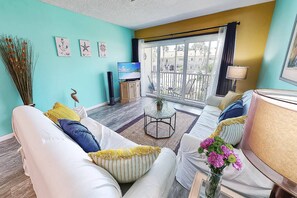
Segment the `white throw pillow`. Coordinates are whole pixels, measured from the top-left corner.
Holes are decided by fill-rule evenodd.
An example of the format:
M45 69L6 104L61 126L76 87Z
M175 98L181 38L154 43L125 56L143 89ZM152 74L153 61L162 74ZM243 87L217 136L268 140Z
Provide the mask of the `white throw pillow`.
M77 107L73 108L73 110L78 114L81 119L88 117L87 113L84 107L83 106Z
M87 117L84 118L80 120L81 124L88 128L88 129L95 137L96 141L100 144L102 137L102 131L103 125L102 125L96 121L91 118Z

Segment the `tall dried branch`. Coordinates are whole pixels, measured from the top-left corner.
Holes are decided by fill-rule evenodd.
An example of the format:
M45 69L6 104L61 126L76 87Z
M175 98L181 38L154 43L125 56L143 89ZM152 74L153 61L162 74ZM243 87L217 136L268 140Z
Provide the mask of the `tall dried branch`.
M33 74L35 65L33 61L34 57L32 45L30 41L22 38L7 36L5 35L0 37L0 53L1 57L6 69L10 75L21 97L24 104L26 105L33 104Z

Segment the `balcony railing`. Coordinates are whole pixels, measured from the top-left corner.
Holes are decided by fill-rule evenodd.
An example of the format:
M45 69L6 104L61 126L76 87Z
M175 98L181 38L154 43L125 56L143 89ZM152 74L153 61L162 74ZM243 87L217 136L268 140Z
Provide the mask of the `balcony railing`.
M186 77L186 83L183 87L183 73L181 72L160 72L160 93L162 96L176 98L182 98L182 97L184 93L184 99L193 102L205 102L207 94L207 90L210 80L210 75L208 74L187 74ZM151 75L152 81L153 81L155 85L157 81L157 73L152 71Z

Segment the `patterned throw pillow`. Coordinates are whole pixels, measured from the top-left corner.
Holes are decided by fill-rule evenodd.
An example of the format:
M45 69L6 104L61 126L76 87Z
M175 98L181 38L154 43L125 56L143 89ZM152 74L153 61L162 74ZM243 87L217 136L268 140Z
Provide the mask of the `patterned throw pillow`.
M104 150L102 151L89 153L89 155L96 164L105 169L120 183L128 183L133 182L144 175L152 166L154 162L157 158L161 150L161 147L143 146L139 146L131 148L119 149Z
M72 138L85 152L96 152L100 150L101 149L99 144L96 140L93 134L83 125L79 122L65 119L58 119L59 123L64 132Z
M245 121L247 117L246 115L238 117L234 118L231 118L221 121L214 132L209 136L212 138L216 136L220 136L225 142L230 144L232 145L236 145L240 142L243 135Z
M47 117L57 124L58 124L58 119L67 119L76 121L80 121L80 117L79 116L76 112L64 105L58 102L56 102L52 109L47 111L45 114Z
M231 91L230 90L227 94L222 100L219 106L217 107L222 110L223 110L227 107L232 103L237 100L241 99L241 98L243 94L241 93L236 93Z
M243 102L242 100L238 100L236 101L230 105L225 109L222 112L219 117L218 122L220 122L226 119L241 116L243 115Z

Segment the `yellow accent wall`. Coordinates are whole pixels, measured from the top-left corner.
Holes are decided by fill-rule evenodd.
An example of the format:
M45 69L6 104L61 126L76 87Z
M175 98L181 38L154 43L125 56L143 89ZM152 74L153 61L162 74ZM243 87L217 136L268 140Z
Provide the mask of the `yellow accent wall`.
M240 65L249 66L248 76L246 80L240 81L237 82L237 91L242 92L247 90L256 88L259 73L265 48L273 12L276 3L273 0L272 2L260 4L218 13L195 18L162 25L135 31L135 38L143 38L179 32L187 31L226 24L233 21L240 21L241 24L237 27L236 45L234 61L234 65Z

